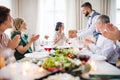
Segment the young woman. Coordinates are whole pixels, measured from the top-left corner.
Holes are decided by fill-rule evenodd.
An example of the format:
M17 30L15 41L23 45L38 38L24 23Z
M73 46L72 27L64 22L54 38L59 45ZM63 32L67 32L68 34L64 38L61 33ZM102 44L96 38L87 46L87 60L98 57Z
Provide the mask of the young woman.
M13 22L14 29L12 33L11 38L14 38L15 35L20 35L20 39L21 39L20 43L16 49L15 52L14 57L15 55L16 60L22 59L23 58L25 53L32 53L32 51L31 47L32 43L38 39L39 37L39 35L38 35L31 36L33 37L29 40L31 41L28 41L28 35L27 34L23 34L24 31L27 30L27 26L24 20L20 18L16 18L15 20L14 18L14 24Z
M61 22L57 22L56 25L54 37L53 44L57 46L61 46L65 44L64 43L67 41L67 37L66 39L65 35L63 31L64 31L64 24Z

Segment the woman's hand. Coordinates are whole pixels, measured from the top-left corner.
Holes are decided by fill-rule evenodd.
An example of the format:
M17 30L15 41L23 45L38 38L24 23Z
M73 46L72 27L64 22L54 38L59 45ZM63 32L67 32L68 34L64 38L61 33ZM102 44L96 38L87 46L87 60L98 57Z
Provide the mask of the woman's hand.
M38 38L39 40L40 35L33 35L30 41L31 42L33 42L37 40Z
M31 44L39 38L39 35L33 35L31 39L28 44L27 44L24 46L19 45L17 48L18 51L22 54L23 54L30 48Z
M12 40L10 40L7 47L13 49L14 50L18 45L20 41L20 35L16 35Z

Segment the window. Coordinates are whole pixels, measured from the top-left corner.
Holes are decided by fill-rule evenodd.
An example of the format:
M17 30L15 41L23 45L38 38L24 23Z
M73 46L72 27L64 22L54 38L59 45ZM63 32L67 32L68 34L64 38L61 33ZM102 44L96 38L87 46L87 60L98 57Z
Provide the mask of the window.
M53 36L53 33L55 29L56 22L58 22L59 21L64 23L65 26L66 24L66 0L40 0L39 13L38 11L39 15L39 20L37 21L39 21L37 26L39 27L38 32L43 35L40 36L43 37L45 35L49 35L50 37Z

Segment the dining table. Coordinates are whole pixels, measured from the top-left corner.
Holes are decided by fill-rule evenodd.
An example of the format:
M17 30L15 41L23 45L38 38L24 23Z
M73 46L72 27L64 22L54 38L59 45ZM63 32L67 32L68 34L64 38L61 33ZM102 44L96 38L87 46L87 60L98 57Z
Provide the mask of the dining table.
M105 61L94 61L95 63L95 67L96 65L95 69L91 70L89 73L89 77L92 78L106 78L107 80L110 79L118 79L119 80L120 78L120 69L113 65L112 65L109 63Z
M39 78L51 73L51 72L45 69L42 66L38 65L42 63L43 59L48 58L46 57L51 57L47 55L49 54L45 52L46 55L42 56L42 57L38 55L39 54L45 53L43 52L34 52L32 53L36 53L38 58L40 57L39 64L34 64L36 63L33 63L36 58L36 56L32 54L33 58L29 55L25 56L26 57L20 60L15 62L16 63L11 63L4 67L0 69L0 78L11 80L32 80L39 79ZM104 57L98 58L100 57L92 59L95 55L95 58L97 55L92 54L92 52L85 48L80 51L77 53L83 54L87 53L88 54L92 57L89 61L90 66L91 64L91 69L90 71L85 74L87 74L87 78L82 79L85 80L99 80L97 79L102 80L102 79L109 80L113 80L117 79L115 80L120 80L120 69L107 62L106 61Z

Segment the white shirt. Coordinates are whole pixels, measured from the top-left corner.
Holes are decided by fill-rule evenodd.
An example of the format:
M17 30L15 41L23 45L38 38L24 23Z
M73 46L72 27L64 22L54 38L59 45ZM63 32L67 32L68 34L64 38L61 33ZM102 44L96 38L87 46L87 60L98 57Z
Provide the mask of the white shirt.
M97 28L95 28L95 24L97 20L100 15L95 15L97 16L94 16L92 20L92 23L89 28L89 25L91 20L91 16L88 20L87 27L85 29L78 31L77 32L77 36L80 37L85 37L89 35L93 35L93 31ZM89 15L92 16L94 12L95 11L91 11L93 12Z
M96 43L97 44L90 44L89 47L92 52L96 54L102 55L106 57L109 63L116 63L117 60L119 55L115 52L115 42L109 39L104 37L105 36L99 35L98 39Z
M57 36L62 35L64 37L58 41L55 45L58 46L63 46L67 39L65 36L66 35L62 32L61 34L59 33L58 32L57 30L54 35L53 41L54 41L59 37Z

